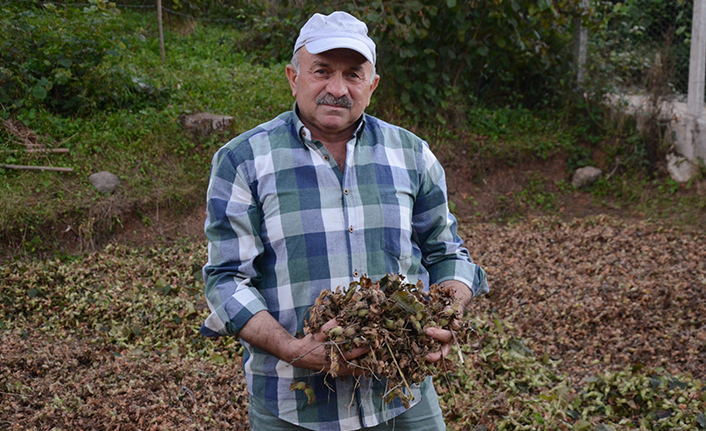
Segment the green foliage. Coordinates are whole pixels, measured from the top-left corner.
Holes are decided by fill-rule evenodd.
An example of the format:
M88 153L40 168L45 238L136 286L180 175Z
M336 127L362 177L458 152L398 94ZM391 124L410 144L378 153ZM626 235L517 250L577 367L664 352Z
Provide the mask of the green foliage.
M526 206L532 209L541 209L547 211L551 211L556 210L556 205L557 199L555 194L546 190L545 179L541 174L537 173L531 174L527 185L516 197L518 204Z
M226 23L230 25L235 25L239 28L246 28L251 22L251 17L264 15L267 9L268 2L255 0L162 0L162 7L166 9L164 14L165 18L174 21L190 20L192 18L210 21L214 23ZM119 5L132 5L143 8L147 3L143 0L120 0ZM86 0L66 0L81 3Z
M567 399L569 388L563 381L564 377L556 372L556 363L547 358L537 358L524 342L514 336L512 324L483 314L474 318L478 341L475 345L462 348L463 355L466 359L457 372L439 376L435 382L439 391L441 407L447 412L447 426L449 430L479 429L475 425L492 423L500 430L523 429L547 425L541 429L554 429L551 425L565 424L568 417L560 410ZM465 406L475 406L469 411Z
M536 429L557 430L592 430L596 424L602 424L594 429L684 430L705 429L704 412L706 397L703 381L684 376L671 375L660 369L649 370L636 366L629 370L614 372L609 371L584 379L580 385L572 385L557 371L558 363L546 357L537 357L523 341L514 336L514 329L510 323L487 315L473 317L478 341L472 346L463 346L462 351L466 361L456 372L438 376L435 381L449 430L487 429L482 427L492 424L493 429L504 430Z
M39 142L47 146L69 148L70 154L27 154L17 151L24 148L22 141L0 125L0 163L72 167L75 173L40 172L0 169L0 236L11 244L10 250L28 253L46 253L55 247L57 237L71 243L77 233L61 233L71 225L75 232L83 218L95 217L96 240L120 226L120 221L137 212L169 209L178 212L202 202L207 182L210 159L217 148L237 134L261 123L292 107L292 98L282 65L278 64L268 68L246 63L243 55L236 51L242 34L231 27L216 25L197 25L184 32L181 22L165 27L166 63L161 62L154 14L125 9L117 15L100 11L84 12L79 6L65 7L61 12L37 6L27 9L32 13L25 16L43 37L56 41L74 34L96 39L122 42L119 56L105 56L104 60L158 88L169 88L169 104L156 104L158 98L101 109L89 109L97 99L86 100L83 110L69 117L45 105L51 94L41 103L30 96L21 108L6 106L2 116L9 115L37 135ZM232 128L210 136L196 136L187 131L180 120L182 116L196 112L210 112L234 117ZM88 180L89 175L103 169L120 176L121 185L115 195L105 197L96 192ZM82 34L84 14L97 15L106 22L100 34ZM113 90L125 104L133 97L123 88ZM109 80L100 82L100 90L113 91ZM69 23L77 24L77 34L69 29Z
M682 0L631 0L623 1L602 0L591 2L591 8L583 22L589 29L587 70L582 97L575 97L569 109L578 124L590 124L604 131L600 135L587 130L588 146L595 147L595 136L609 136L609 142L605 149L614 170L638 172L653 175L673 145L668 126L669 120L663 116L663 103L674 98L675 93L686 93L690 47L690 33L693 2ZM616 95L643 95L639 117L625 115L622 111L625 106L619 105L606 108L605 93ZM582 153L570 154L569 165L578 167L582 162Z
M291 60L293 47L300 28L315 11L311 3L301 8L290 8L285 11L279 10L277 15L252 16L249 33L242 46L247 53L249 60L256 64L262 64L267 66L273 63L279 63Z
M475 157L490 160L501 160L504 164L513 165L528 158L539 160L546 160L562 151L569 151L574 147L576 139L563 121L561 113L551 110L531 110L519 107L514 108L506 107L493 109L481 107L475 107L468 110L468 120L460 129L465 127L478 135L478 139L473 140L469 152Z
M592 164L590 157L590 150L585 147L580 145L577 145L570 148L568 152L569 156L567 160L567 166L570 171L574 171L579 168L587 166Z
M623 371L608 372L603 375L584 379L587 383L580 397L574 404L576 409L572 413L585 419L593 417L604 417L607 422L618 429L675 430L685 430L706 429L703 419L706 396L703 382L683 376L673 376L661 369L646 371L637 366Z
M367 23L378 50L378 70L383 78L379 91L388 104L384 107L391 113L418 115L417 122L443 121L445 111L458 112L481 96L485 99L509 100L516 104L536 105L548 102L566 83L570 69L567 59L570 52L572 19L579 13L574 0L514 0L510 1L476 0L436 2L431 0L372 2L361 5L335 0L321 2L306 1L296 7L279 7L274 14L255 22L249 48L258 48L257 59L288 60L299 29L313 12L329 13L334 10L348 11Z
M199 269L206 258L204 246L194 243L168 248L141 250L109 245L101 254L90 255L78 260L65 262L58 259L25 263L20 262L0 267L3 276L0 285L0 320L6 323L6 329L38 326L44 331L75 336L87 336L103 343L124 347L148 346L151 350L168 349L177 345L186 355L194 355L210 343L198 334L198 328L205 315ZM178 342L187 339L187 343Z
M672 89L681 93L686 93L690 47L690 37L693 2L682 0L629 0L622 2L601 0L593 2L589 23L592 32L589 41L591 54L588 66L592 80L588 85L594 86L599 82L606 86L608 91L645 86L648 71L655 66L666 68Z
M0 64L0 103L12 112L30 110L33 114L38 109L44 109L63 114L84 114L93 110L124 108L140 108L163 105L168 99L170 92L155 85L150 79L139 75L121 65L120 61L129 47L131 39L126 37L118 37L118 33L126 30L126 23L115 8L101 0L91 0L91 6L83 8L55 6L49 3L42 9L25 9L23 2L14 2L4 6L0 24Z
M575 8L571 1L513 0L509 1L448 1L441 4L432 1L414 2L384 2L381 8L361 11L362 18L369 22L380 45L381 68L384 78L390 81L382 90L401 95L398 100L405 112L430 115L440 108L454 110L481 97L485 99L508 100L514 104L534 105L545 102L568 69L566 59L570 42L570 29Z
M706 207L706 196L689 192L693 186L690 182L680 184L668 177L660 177L652 179L647 175L638 171L628 170L608 177L603 176L591 186L590 192L594 199L598 203L616 208L623 206L630 208L634 214L648 219L665 220L685 225L699 225L703 219L703 211Z

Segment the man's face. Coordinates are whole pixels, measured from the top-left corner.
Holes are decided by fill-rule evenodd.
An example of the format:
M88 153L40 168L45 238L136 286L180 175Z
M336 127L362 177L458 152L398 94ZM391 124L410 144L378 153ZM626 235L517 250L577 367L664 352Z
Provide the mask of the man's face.
M378 75L372 80L372 64L356 51L345 49L336 49L317 54L310 54L304 46L299 53L300 71L298 75L292 66L287 66L287 75L303 121L317 139L328 138L351 131L369 103L371 96L379 81Z

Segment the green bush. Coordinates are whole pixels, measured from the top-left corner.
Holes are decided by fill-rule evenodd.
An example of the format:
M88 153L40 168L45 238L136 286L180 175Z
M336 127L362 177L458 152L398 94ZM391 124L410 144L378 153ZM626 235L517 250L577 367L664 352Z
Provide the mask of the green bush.
M116 36L125 24L116 8L100 0L91 0L91 7L65 7L48 4L42 9L35 7L26 7L28 2L16 1L4 6L0 24L0 87L0 103L11 110L44 108L56 113L71 115L86 113L96 109L123 108L140 108L163 105L169 99L169 92L165 89L156 87L149 79L136 75L119 63L130 40Z
M177 21L195 19L209 21L213 23L224 23L233 24L237 27L245 27L251 23L251 17L264 15L269 2L258 0L162 0L162 6L165 10L164 19ZM153 0L121 0L117 2L123 7L146 10L155 10L157 3ZM86 0L62 0L66 3L74 2L80 4Z
M481 1L448 0L442 3L433 0L370 2L361 5L339 0L328 0L321 2L306 1L296 7L279 6L273 15L255 18L249 44L244 48L255 52L254 59L266 62L288 60L299 29L313 12L329 13L334 10L348 11L367 23L378 50L378 70L383 79L379 90L389 109L404 114L420 114L419 121L423 118L443 120L442 116L436 116L440 109L454 112L481 97L501 102L529 105L549 102L567 85L570 68L573 20L580 12L573 0L548 1L544 0Z
M517 105L535 105L549 101L561 88L560 82L570 70L571 25L576 11L571 1L517 0L504 2L488 1L462 1L448 0L442 3L426 0L415 2L384 2L380 9L366 11L362 18L372 23L373 33L379 43L381 54L381 69L390 84L382 88L389 94L398 94L403 109L408 112L426 114L436 112L438 108L454 110L481 97L486 100Z
M591 29L589 66L593 82L607 80L607 90L623 89L635 87L644 88L647 83L648 73L653 66L659 65L674 91L685 93L687 89L693 2L682 0L629 0L618 2L611 0L599 0L592 3L589 22Z

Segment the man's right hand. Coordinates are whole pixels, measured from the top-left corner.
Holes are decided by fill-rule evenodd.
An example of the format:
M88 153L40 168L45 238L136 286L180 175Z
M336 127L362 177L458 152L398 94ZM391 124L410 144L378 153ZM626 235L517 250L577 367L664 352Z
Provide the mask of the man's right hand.
M369 370L356 366L352 360L368 352L368 348L357 348L349 350L336 350L336 346L328 342L327 331L338 325L334 318L323 325L317 333L308 335L302 338L297 338L292 335L267 311L261 311L256 314L243 326L238 335L245 341L254 346L261 349L294 366L321 372L331 372L331 361L329 357L329 352L343 354L343 361L339 357L338 366L335 372L336 376L369 374Z
M328 341L328 331L338 325L334 318L323 325L317 333L308 335L297 341L301 342L297 349L300 353L291 364L298 367L310 369L323 372L332 372L330 356L338 353L339 357L335 373L336 376L350 375L361 375L368 374L370 371L361 367L356 364L355 358L363 355L370 350L367 348L356 348L348 350L339 349L334 345L332 341Z

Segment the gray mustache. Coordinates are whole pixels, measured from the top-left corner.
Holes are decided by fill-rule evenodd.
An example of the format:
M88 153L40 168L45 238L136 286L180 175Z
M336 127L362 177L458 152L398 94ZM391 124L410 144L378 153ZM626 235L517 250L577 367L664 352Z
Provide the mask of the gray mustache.
M316 100L316 105L323 105L321 104L337 106L347 108L351 108L353 105L352 101L346 96L342 96L338 98L329 93L325 95L320 97Z

